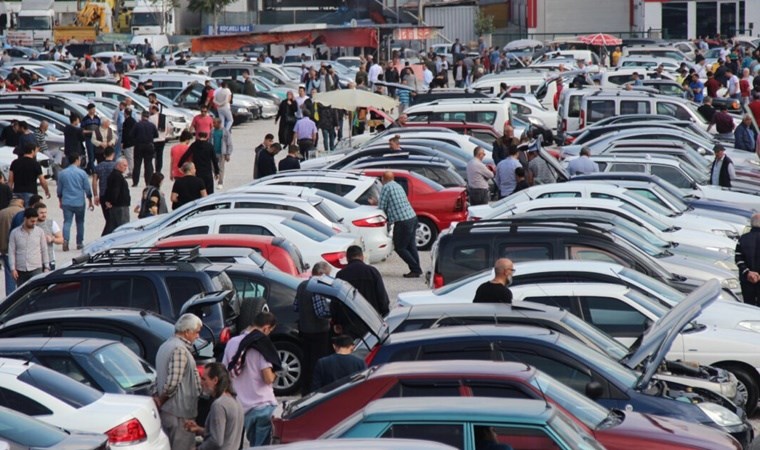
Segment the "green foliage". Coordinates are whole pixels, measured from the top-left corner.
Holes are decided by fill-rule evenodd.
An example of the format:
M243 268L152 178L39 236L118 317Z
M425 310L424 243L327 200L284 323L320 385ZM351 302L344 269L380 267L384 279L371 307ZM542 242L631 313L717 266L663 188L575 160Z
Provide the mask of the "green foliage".
M495 29L492 15L487 15L483 14L481 10L478 10L474 20L474 30L477 36L481 36L493 33L494 29Z
M236 0L190 0L188 6L191 11L207 14L217 15L223 11L225 7L234 2Z

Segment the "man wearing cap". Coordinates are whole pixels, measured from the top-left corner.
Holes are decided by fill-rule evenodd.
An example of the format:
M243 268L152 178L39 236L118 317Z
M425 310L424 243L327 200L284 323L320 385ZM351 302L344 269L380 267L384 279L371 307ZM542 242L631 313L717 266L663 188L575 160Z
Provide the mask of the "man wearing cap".
M716 144L713 149L715 157L710 170L710 180L711 184L729 188L731 187L731 183L736 177L733 163L731 159L725 155L725 147L721 144Z
M87 105L88 114L81 119L81 126L88 138L85 143L87 154L86 169L88 173L91 173L94 167L95 156L94 153L94 146L91 141L92 134L99 128L100 128L101 122L100 118L96 115L96 108L95 104L91 103Z
M141 169L141 164L143 164L145 169L145 182L147 186L154 172L153 164L154 150L154 140L159 136L157 127L150 120L150 111L143 111L141 115L141 121L135 124L131 132L131 136L134 147L134 167L132 175L133 187L137 186L139 181Z

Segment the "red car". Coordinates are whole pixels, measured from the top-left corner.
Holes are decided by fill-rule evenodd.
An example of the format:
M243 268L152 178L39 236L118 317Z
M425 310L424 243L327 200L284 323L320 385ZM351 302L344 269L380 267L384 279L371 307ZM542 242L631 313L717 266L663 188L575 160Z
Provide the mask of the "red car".
M434 182L416 173L403 170L392 170L396 182L403 187L411 204L417 215L419 223L417 233L417 245L419 250L426 250L430 248L441 230L448 228L452 222L467 221L467 200L466 187L455 187L445 188ZM381 178L386 169L362 169L359 174Z
M203 248L224 247L233 247L250 248L257 251L267 260L280 270L291 275L300 276L308 271L300 252L290 241L281 237L261 236L234 234L225 234L223 235L207 235L202 240L195 236L179 236L167 238L156 243L153 248L178 248L199 246Z
M447 396L543 399L565 412L609 450L645 449L650 450L696 450L741 449L740 443L727 434L706 426L673 419L627 411L608 410L533 367L518 363L479 361L459 361L450 360L394 363L376 367L346 379L344 384L330 386L302 399L285 405L281 416L273 419L275 443L286 443L314 439L372 401L380 398L434 396Z

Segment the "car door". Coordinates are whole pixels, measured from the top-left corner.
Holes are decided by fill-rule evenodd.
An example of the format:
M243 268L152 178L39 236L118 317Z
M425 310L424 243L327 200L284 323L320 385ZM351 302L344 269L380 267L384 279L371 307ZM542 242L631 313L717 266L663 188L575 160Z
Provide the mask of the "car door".
M432 423L423 421L413 422L398 421L396 422L390 422L385 430L377 437L384 438L407 439L414 439L430 441L442 443L453 447L457 449L466 450L474 449L473 446L466 445L465 436L465 427L463 423L457 422L444 423L436 422Z
M593 325L627 346L632 345L636 339L650 326L652 320L656 320L656 317L647 317L633 302L623 298L601 295L578 295L578 301L580 316L576 311L572 312L585 321Z
M2 304L3 311L0 315L0 321L7 323L10 319L34 312L43 311L54 309L78 307L82 306L82 299L81 294L84 290L82 281L74 280L66 281L43 283L33 288L21 289L25 292L19 297L13 296L9 296Z

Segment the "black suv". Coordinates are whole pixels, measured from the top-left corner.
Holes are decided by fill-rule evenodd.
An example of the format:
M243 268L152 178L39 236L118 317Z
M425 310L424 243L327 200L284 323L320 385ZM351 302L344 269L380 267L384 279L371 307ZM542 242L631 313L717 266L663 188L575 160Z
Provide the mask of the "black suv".
M192 312L201 317L207 328L201 335L206 339L214 338L216 354L221 352L226 341L237 333L236 321L240 310L233 283L225 272L228 264L213 264L198 256L198 249L166 250L146 252L142 248L129 249L113 249L94 255L84 255L75 259L72 265L35 277L17 289L0 304L0 325L25 314L54 309L63 309L79 307L122 307L153 311L173 321L185 312ZM204 296L190 299L197 294L213 294ZM224 294L224 300L219 302L219 294Z
M610 232L612 225L600 223L561 221L546 219L529 219L509 218L505 219L458 223L452 230L440 235L432 254L433 286L439 287L491 267L496 259L506 257L515 262L566 259L605 261L621 264L683 290L691 289L678 286L678 282L683 282L641 251Z

